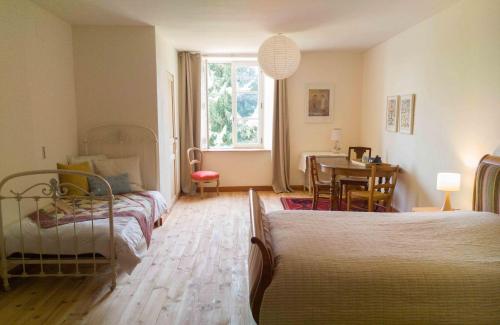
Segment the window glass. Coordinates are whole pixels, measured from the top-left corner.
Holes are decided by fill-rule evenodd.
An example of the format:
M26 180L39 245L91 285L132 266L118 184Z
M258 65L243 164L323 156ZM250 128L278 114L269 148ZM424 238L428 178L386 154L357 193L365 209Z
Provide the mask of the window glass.
M232 129L233 124L232 119L232 90L231 63L209 63L207 66L207 91L208 113L208 147L230 147L233 143Z
M220 61L214 62L206 61L206 95L207 117L206 122L207 126L208 148L258 147L263 145L262 140L263 116L262 111L262 91L260 87L262 73L256 61L239 62L235 61Z
M238 143L245 144L251 144L259 142L259 134L258 136L259 121L256 119L243 119L238 122L237 127L237 139Z

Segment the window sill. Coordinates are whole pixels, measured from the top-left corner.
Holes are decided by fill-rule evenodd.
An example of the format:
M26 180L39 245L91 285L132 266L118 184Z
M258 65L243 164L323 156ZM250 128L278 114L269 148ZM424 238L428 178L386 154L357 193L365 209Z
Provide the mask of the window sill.
M201 149L203 153L204 152L270 152L271 150L272 149L262 148L226 148L228 149L220 148L209 148L211 149L204 148L206 149Z

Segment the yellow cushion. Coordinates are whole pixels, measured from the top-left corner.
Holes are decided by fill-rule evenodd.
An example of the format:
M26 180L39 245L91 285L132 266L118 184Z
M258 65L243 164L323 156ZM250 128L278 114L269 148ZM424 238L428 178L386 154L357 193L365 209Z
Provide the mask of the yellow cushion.
M74 195L78 196L87 195L89 190L89 186L88 181L86 176L77 175L71 174L59 174L59 181L62 185L64 183L73 185L75 186L67 186L68 191L68 195ZM85 162L78 164L72 164L68 165L57 163L57 169L78 171L91 172L91 168L89 162ZM81 188L82 190L77 189ZM76 186L77 188L73 187Z

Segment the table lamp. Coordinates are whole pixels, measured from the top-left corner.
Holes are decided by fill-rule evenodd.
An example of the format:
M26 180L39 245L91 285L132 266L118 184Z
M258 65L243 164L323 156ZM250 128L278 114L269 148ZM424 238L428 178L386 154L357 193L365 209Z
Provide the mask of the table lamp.
M445 192L445 198L441 211L449 211L453 210L451 206L450 196L450 192L459 191L460 189L460 182L461 178L459 173L437 173L437 182L436 186L437 190Z
M340 143L342 135L342 130L339 128L334 128L331 133L331 139L334 143L334 146L332 151L335 153L340 153L341 147L340 148Z

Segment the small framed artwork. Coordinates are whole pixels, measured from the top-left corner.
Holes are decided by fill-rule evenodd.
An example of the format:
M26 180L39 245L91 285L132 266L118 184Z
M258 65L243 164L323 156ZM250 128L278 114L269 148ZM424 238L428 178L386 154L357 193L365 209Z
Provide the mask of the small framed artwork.
M323 84L307 84L306 89L305 118L306 122L317 123L327 123L333 121L333 116L334 90L333 85Z
M407 95L402 95L400 98L400 112L399 117L400 122L399 133L413 134L414 107L415 103L415 94L411 94Z
M398 128L398 118L399 96L388 96L387 98L386 111L386 130L392 132L397 132Z

